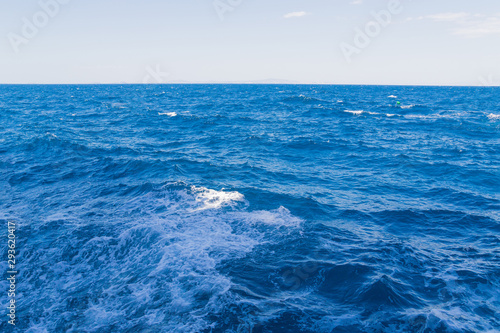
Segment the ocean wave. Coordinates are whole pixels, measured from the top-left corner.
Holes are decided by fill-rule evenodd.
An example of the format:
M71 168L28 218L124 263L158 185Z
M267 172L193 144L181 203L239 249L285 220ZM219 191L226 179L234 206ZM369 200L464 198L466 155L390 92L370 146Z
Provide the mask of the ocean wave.
M500 114L494 114L492 113L487 116L489 118L487 119L494 120L499 120L500 118Z
M218 272L217 265L224 261L241 259L258 245L273 242L274 233L288 232L279 228L299 228L302 222L283 207L268 211L250 211L245 204L239 208L234 205L245 200L239 192L216 191L205 188L174 184L144 193L115 211L114 216L125 216L131 212L141 211L140 218L120 219L115 222L76 225L72 227L63 221L58 222L58 232L62 237L53 240L50 245L42 241L45 236L54 231L55 224L47 221L46 228L41 225L34 240L25 244L24 249L34 254L22 264L26 275L23 279L25 293L23 316L32 318L30 330L58 331L67 323L75 329L84 329L90 331L104 331L116 326L123 330L137 330L154 329L158 332L186 331L199 332L212 327L208 317L222 310L229 303L237 300L230 290L233 284L230 278ZM50 296L63 301L51 305L51 312L43 312L40 306L45 306L43 300ZM35 265L36 261L49 259L54 263L51 267ZM63 313L65 321L59 320Z
M176 117L177 115L177 113L175 112L168 112L164 113L158 112L158 115L166 115L170 117Z
M244 196L237 192L228 192L211 190L204 188L199 188L193 187L192 190L196 195L196 201L202 203L202 206L195 210L215 209L219 209L223 206L227 206L239 201L240 202L244 200Z
M346 110L343 112L350 113L356 115L360 115L366 112L362 110Z
M494 92L469 88L338 86L194 85L114 86L39 86L0 86L0 220L18 222L18 332L338 332L496 332L500 329L499 280L500 213L497 97ZM395 106L387 96L398 96L406 108ZM0 304L8 303L7 293L0 293ZM0 322L0 331L8 331L6 320ZM6 279L0 281L0 289L8 290ZM2 260L0 267L6 270L7 262Z
M357 110L344 110L344 112L349 113L356 115L368 114L371 115L380 115L380 113L371 111Z

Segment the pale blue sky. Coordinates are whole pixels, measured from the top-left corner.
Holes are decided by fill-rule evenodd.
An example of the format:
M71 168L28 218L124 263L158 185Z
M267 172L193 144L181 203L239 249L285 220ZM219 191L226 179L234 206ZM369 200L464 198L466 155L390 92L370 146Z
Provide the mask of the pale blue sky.
M0 83L65 83L246 82L276 79L302 83L367 84L482 85L500 85L500 2L489 0L402 0L396 11L397 0L215 0L220 9L233 9L218 13L212 0L68 0L58 8L42 6L41 2L54 4L56 0L0 0ZM372 13L390 12L390 24L378 23ZM368 27L370 35L361 43L355 43L356 34ZM33 24L37 30L26 28Z

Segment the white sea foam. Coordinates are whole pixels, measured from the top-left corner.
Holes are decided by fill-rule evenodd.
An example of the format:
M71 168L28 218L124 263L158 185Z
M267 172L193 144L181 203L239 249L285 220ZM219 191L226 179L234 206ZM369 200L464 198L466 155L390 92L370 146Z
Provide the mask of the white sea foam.
M439 119L456 119L460 118L461 114L459 113L455 113L453 114L430 114L424 115L414 114L404 115L403 117L407 118L408 119L434 119L432 120Z
M500 118L500 114L494 114L492 113L487 116L489 118L487 119L494 120L499 120Z
M390 96L387 97L389 98L396 98L398 97L394 95L390 95Z
M242 212L238 213L238 217L243 219L247 223L251 225L260 224L275 226L283 226L295 228L299 227L303 221L299 218L293 216L289 210L282 206L281 205L278 209L269 211L264 211Z
M202 206L195 210L218 209L224 206L231 205L237 202L244 202L244 196L238 192L228 192L212 190L210 189L193 187L192 190L196 195L196 201L202 203Z
M344 112L350 113L356 115L360 115L366 113L366 114L375 115L379 115L379 113L370 111L356 110L345 110Z
M178 115L176 114L178 113L174 112L160 113L159 111L158 115L166 115L170 117L174 117Z
M356 115L360 115L364 113L364 111L362 110L346 110L343 112L351 113Z
M223 261L241 259L260 244L273 242L277 234L300 230L301 221L282 206L272 210L261 210L251 211L243 195L235 191L215 190L199 187L170 184L161 189L138 196L114 210L112 218L106 221L106 229L97 229L93 237L87 224L81 224L81 229L69 229L64 237L58 238L50 248L36 247L38 254L32 257L56 263L49 271L37 268L26 282L27 288L43 281L52 281L41 288L28 288L29 296L23 299L27 307L35 308L38 301L49 297L70 300L83 291L90 296L88 304L78 303L82 307L78 317L72 317L78 312L68 309L64 302L55 302L41 319L33 322L31 332L56 331L57 319L64 314L73 324L76 330L84 327L90 331L102 331L114 326L128 332L138 327L148 327L158 332L199 332L210 328L212 322L209 317L220 312L229 303L238 302L230 290L233 285L231 278L219 271L218 267ZM144 309L143 315L130 317L130 313ZM38 267L35 262L27 263L30 267Z
M126 108L126 104L122 103L111 103L111 107L115 109L124 109Z

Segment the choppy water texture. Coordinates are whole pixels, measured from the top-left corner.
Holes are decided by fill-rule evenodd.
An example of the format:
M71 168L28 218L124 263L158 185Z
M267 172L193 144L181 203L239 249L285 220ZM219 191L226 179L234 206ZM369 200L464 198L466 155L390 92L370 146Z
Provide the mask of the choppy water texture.
M6 240L8 219L18 223L18 332L489 332L500 331L500 172L500 90L496 88L463 88L255 85L132 85L128 86L0 86L0 218ZM11 331L3 314L0 331ZM6 291L0 295L3 308L7 301ZM1 290L7 290L7 280L0 282Z

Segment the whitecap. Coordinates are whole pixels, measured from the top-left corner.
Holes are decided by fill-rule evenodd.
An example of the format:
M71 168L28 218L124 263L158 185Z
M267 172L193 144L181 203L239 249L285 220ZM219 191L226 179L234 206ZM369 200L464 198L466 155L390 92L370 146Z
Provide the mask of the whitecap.
M492 113L487 116L488 118L488 119L492 120L496 120L500 119L500 114L494 114Z
M360 115L365 112L362 110L346 110L343 112L351 113L356 115Z
M272 210L249 210L243 194L236 191L218 190L175 183L135 197L116 209L106 226L100 227L90 236L88 226L75 227L48 248L38 248L39 254L56 261L50 274L57 273L58 279L49 284L43 281L43 288L32 289L25 301L28 307L51 294L63 300L83 291L93 294L92 300L81 310L74 328L79 331L84 327L92 331L103 331L119 323L120 330L126 330L133 326L126 321L128 313L146 308L148 313L135 321L133 325L147 325L159 332L199 332L209 330L212 324L209 317L213 314L220 315L226 306L239 300L231 291L235 284L230 277L219 271L218 267L221 263L242 258L262 244L278 241L276 235L299 231L302 221L283 206ZM40 329L51 332L56 330L57 313L67 313L70 319L75 319L65 302L56 302L48 313L44 315ZM52 278L45 275L33 275L25 281L30 285ZM35 266L37 256L32 256L27 263L31 266Z
M390 96L387 97L389 98L396 98L398 97L394 95L390 95Z
M176 112L172 112L162 113L159 112L158 115L166 115L170 117L174 117L178 115L177 114Z
M196 201L202 204L202 206L195 209L195 211L210 209L218 209L224 206L231 206L238 202L244 202L244 196L240 193L235 191L233 192L218 191L205 188L201 187L200 188L192 187L192 191L196 194Z

